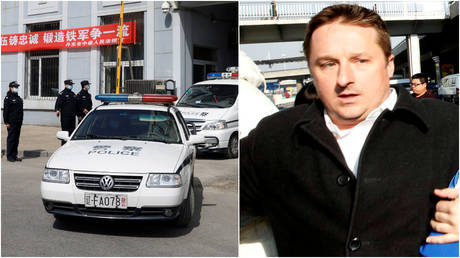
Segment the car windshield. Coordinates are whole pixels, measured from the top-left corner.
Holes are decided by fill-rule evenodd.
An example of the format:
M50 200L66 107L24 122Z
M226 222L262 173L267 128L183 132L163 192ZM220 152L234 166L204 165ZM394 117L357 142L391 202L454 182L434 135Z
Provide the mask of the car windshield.
M96 110L90 113L86 119L84 119L71 140L109 139L132 140L151 141L155 141L167 143L181 143L178 127L172 114L164 111L114 109L112 110Z
M235 103L238 93L238 85L208 84L203 84L201 85L196 85L189 88L178 102L177 106L187 107L210 108L226 108L230 107Z

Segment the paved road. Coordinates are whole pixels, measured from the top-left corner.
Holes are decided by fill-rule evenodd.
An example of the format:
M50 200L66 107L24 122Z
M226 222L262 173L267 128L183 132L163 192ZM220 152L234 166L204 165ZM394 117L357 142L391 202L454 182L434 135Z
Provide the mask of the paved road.
M237 256L238 240L237 169L237 159L228 160L202 157L195 164L195 182L198 186L196 192L198 209L191 227L184 229L179 229L168 223L150 222L109 222L97 220L79 219L66 222L56 221L53 216L45 212L40 197L40 182L45 164L48 158L44 157L26 159L22 162L9 163L2 157L2 185L1 256L8 256Z

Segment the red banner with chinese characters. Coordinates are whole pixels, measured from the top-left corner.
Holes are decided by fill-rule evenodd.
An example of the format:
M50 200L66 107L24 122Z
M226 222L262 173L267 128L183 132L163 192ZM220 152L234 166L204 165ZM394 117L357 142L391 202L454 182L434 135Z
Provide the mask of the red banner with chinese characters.
M89 27L69 29L49 31L43 31L27 33L1 35L1 53L12 52L16 52L53 49L76 48L109 45L114 45L119 43L119 23L115 24L111 24ZM136 43L136 21L123 23L122 29L123 43L124 44Z

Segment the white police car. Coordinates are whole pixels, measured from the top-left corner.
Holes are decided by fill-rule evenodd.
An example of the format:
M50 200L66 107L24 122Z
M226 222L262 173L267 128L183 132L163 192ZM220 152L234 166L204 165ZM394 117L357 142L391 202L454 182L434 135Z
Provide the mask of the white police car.
M67 131L57 132L57 138L68 141L54 153L47 162L41 184L41 195L46 211L58 217L73 216L118 219L156 219L175 220L179 226L187 226L194 212L194 196L193 181L195 154L195 144L204 144L203 137L189 134L186 124L180 112L172 104L178 98L170 95L148 95L109 94L96 96L96 98L106 103L89 112L70 137ZM158 102L171 104L110 104L107 102Z
M180 109L191 131L196 130L197 135L202 135L208 140L208 144L198 146L198 150L202 152L224 152L228 158L236 158L238 155L238 73L234 72L229 72L225 73L212 73L208 74L208 80L197 83L188 89L178 102L176 106Z

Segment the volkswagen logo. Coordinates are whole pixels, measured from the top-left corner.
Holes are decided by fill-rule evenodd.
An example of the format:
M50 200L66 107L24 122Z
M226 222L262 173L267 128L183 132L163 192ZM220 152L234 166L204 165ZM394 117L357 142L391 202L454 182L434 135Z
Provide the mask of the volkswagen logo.
M100 179L99 184L101 186L102 190L108 191L108 190L112 189L114 185L114 181L112 177L110 176L104 176Z

